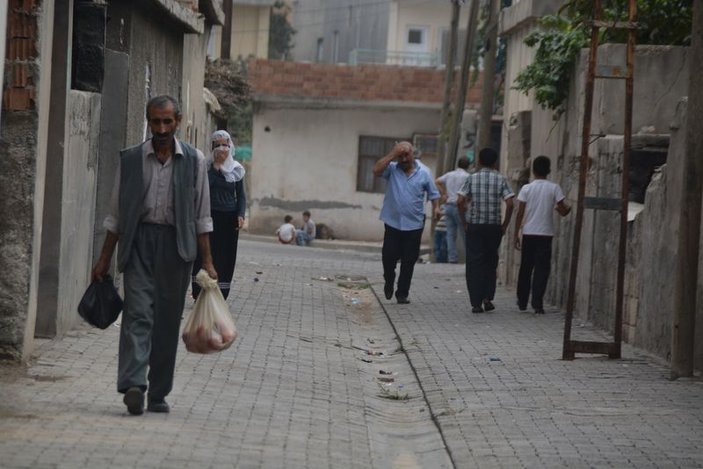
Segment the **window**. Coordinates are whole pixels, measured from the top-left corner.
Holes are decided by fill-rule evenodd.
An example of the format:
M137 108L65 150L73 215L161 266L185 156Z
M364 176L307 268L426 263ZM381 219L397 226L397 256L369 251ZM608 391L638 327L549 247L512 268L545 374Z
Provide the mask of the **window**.
M423 157L428 156L436 156L438 153L438 136L434 134L415 134L413 137L413 144Z
M319 38L317 39L316 60L318 62L323 62L324 60L323 38Z
M412 141L417 153L417 157L422 161L422 163L429 167L432 172L435 169L437 162L439 147L438 149L439 143L437 134L414 134Z
M418 29L412 28L408 30L408 38L407 40L408 44L421 45L425 43L423 35L424 31L423 29Z
M385 180L380 177L373 176L373 167L376 161L390 152L396 142L410 139L403 137L396 138L390 137L360 136L359 141L358 166L357 179L357 191L377 193L385 193Z
M413 66L426 66L430 65L430 53L428 37L429 26L409 26L406 30L403 64Z
M332 63L338 63L339 57L339 33L338 31L334 31L333 36L333 52Z

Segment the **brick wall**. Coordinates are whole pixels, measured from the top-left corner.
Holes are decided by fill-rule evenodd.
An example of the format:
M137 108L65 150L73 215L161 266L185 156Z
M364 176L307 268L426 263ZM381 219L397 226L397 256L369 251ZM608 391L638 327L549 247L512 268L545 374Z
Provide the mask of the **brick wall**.
M428 68L379 65L360 65L356 66L306 63L253 59L248 62L248 80L255 95L310 98L343 99L367 101L401 101L425 103L441 103L443 98L444 80L444 71ZM466 101L470 108L479 106L481 98L481 76L476 84L469 89Z
M4 110L28 110L35 108L35 82L33 73L35 69L37 53L37 17L38 9L36 0L10 0L8 7L5 73L6 80L4 85L2 105Z

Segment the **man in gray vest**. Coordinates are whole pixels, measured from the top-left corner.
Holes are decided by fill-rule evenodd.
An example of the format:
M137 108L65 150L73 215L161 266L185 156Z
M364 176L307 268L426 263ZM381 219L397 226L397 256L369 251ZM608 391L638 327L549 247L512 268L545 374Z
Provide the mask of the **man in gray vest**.
M107 274L116 245L120 241L117 262L118 270L124 273L125 294L120 336L117 391L124 394L124 402L130 414L139 415L144 412L144 394L148 387L147 410L153 412L170 412L165 399L172 388L180 324L193 261L200 251L203 267L212 278L217 278L210 250L208 234L213 228L210 212L209 188L205 158L201 152L174 137L182 117L178 103L173 97L163 95L152 98L146 105L146 116L152 137L141 144L122 150L111 202L111 210L104 223L107 232L101 254L92 272L93 279L100 279Z

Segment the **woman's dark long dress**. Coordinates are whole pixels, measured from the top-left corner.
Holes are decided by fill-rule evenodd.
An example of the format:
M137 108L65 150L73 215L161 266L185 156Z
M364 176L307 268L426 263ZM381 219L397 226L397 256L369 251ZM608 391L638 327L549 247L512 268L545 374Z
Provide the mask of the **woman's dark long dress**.
M210 234L210 244L214 266L218 274L218 285L226 300L229 294L236 262L239 230L238 225L238 217L245 217L246 201L243 179L235 182L227 182L223 174L211 166L208 171L211 206L211 214L213 221L213 230ZM193 274L192 289L193 296L195 300L200 292L200 288L195 281L195 276L202 266L200 255L193 264Z

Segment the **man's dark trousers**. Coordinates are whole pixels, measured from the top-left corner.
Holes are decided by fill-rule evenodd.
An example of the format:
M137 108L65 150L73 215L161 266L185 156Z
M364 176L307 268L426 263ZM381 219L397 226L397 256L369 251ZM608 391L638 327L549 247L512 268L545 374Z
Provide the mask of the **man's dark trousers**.
M543 309L543 299L546 289L551 267L552 237L548 236L523 235L521 245L521 262L519 272L517 289L518 305L523 309L527 307L531 289L532 291L532 299L531 304L534 309Z
M395 280L395 268L399 259L401 264L396 293L396 297L402 297L406 298L408 295L415 264L419 256L420 245L423 229L421 228L416 230L402 231L385 224L385 229L383 246L382 251L382 259L384 271L384 279L387 284L393 285Z
M178 253L175 226L139 223L130 257L124 272L125 299L120 336L118 374L118 392L124 392L131 387L147 388L146 370L148 365L149 397L159 399L166 397L172 389L180 323L193 262L185 262Z
M501 225L493 224L469 224L466 233L466 281L472 307L481 307L484 300L493 300L495 295L498 260L499 258L498 251L502 238L502 232Z

